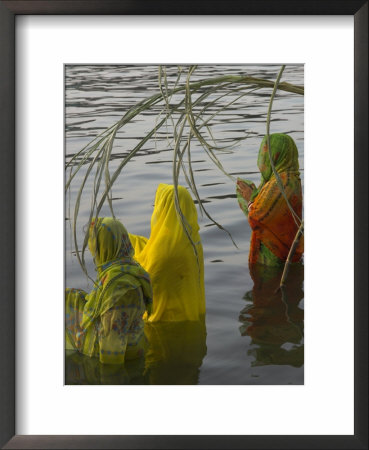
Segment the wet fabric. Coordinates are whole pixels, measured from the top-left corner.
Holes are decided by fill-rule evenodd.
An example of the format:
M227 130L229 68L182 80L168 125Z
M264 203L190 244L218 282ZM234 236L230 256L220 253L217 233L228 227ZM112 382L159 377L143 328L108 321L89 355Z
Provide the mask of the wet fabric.
M261 182L258 188L253 191L247 208L246 199L242 198L241 191L237 188L237 194L241 208L248 217L249 223L252 229L249 258L249 263L259 263L267 265L281 265L286 259L298 229L297 225L282 194L272 170L270 163L266 136L261 143L258 158L258 166L261 173ZM298 217L302 218L302 195L301 182L299 174L298 153L296 145L290 136L283 134L271 134L270 138L271 152L275 168L278 173L290 204ZM303 238L302 236L291 261L295 262L300 260L303 252ZM249 181L241 180L250 185Z
M195 251L183 227L181 220L176 211L174 186L165 184L159 184L155 198L154 210L151 219L151 231L149 240L144 237L130 234L130 238L135 250L135 258L150 275L153 288L153 303L151 316L147 318L149 322L162 321L178 321L197 320L205 314L205 299L203 250L200 238L196 207L188 191L183 186L178 186L179 205L183 214L188 232L195 246Z
M140 357L144 351L146 343L143 330L144 326L142 316L146 311L151 309L152 293L149 275L133 258L134 251L125 228L119 221L112 218L100 218L90 227L88 245L95 262L98 274L94 289L88 294L82 290L74 289L66 289L66 348L77 350L87 356L98 356L101 363L122 364L127 359Z

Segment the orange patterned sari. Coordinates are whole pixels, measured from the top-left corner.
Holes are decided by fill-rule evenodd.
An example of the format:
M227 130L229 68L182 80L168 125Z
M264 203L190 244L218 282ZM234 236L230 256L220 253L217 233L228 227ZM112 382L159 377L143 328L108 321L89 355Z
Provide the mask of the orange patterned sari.
M268 265L276 265L285 261L298 229L302 215L302 192L299 174L298 155L297 147L290 136L283 134L271 134L270 139L271 151L274 164L282 182L286 196L298 218L293 216L282 194L272 170L270 162L266 139L264 138L261 145L258 158L258 166L262 176L262 181L258 189L255 189L251 196L251 200L248 204L247 212L245 206L245 199L240 198L241 192L237 191L241 208L247 216L252 230L249 258L249 263L260 263ZM303 253L304 242L302 237L293 256L292 263L300 260Z

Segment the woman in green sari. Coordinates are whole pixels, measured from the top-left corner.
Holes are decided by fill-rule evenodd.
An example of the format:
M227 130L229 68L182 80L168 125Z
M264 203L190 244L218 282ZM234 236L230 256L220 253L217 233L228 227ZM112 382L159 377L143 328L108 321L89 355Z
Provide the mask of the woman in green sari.
M74 349L85 355L99 357L100 363L111 364L123 364L125 360L137 358L143 355L146 344L144 333L144 323L142 317L146 310L150 314L152 301L152 291L149 276L145 270L133 259L134 251L125 228L120 221L112 218L99 218L90 225L88 245L94 260L98 274L94 289L88 294L82 290L74 289L66 289L66 349Z

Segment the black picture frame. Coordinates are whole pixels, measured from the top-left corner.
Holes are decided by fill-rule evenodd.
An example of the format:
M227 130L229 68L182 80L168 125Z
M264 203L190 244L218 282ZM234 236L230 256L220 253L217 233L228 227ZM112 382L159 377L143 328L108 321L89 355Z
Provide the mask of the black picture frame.
M0 149L1 153L0 174L0 203L3 212L0 217L0 247L3 253L0 263L0 284L1 288L0 315L0 445L7 449L56 448L74 449L117 448L168 449L218 449L222 448L233 449L368 449L368 193L368 0L231 0L225 1L213 0L175 2L171 0L70 0L16 1L0 1ZM16 283L21 283L21 273L15 278L16 221L15 206L16 191L15 168L15 16L22 14L129 14L246 15L354 15L355 68L354 111L355 116L354 145L355 182L354 245L354 304L355 332L354 397L355 404L354 425L354 435L342 436L249 436L132 436L15 436L15 374L15 303Z

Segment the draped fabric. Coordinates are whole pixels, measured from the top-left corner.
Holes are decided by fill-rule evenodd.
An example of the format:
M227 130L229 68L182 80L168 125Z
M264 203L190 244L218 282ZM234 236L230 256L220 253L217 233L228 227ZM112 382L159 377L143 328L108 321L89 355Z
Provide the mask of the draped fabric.
M188 191L183 186L178 186L178 199L188 233L191 237L194 245L192 245L184 229L180 218L175 207L175 195L174 186L160 183L156 192L154 211L151 218L151 231L149 240L144 237L130 234L130 238L135 250L135 258L150 275L153 289L153 298L152 313L148 318L148 322L163 321L176 321L197 320L205 314L205 300L203 250L200 238L196 207Z
M248 208L246 205L247 201L242 196L242 192L237 188L237 196L241 208L247 216L252 230L249 259L250 263L260 263L268 265L280 265L285 261L298 229L298 220L295 220L279 187L271 166L266 137L261 142L258 158L258 166L261 173L261 182L258 188L253 191ZM298 217L302 218L302 192L299 174L298 155L297 147L290 136L283 134L271 134L270 138L271 152L275 168L279 175L286 195L290 204ZM293 257L292 262L300 261L303 251L303 238L301 238ZM252 182L245 180L240 180L246 182L250 186Z
M101 363L122 364L126 358L141 357L145 347L142 315L151 309L152 293L149 275L144 270L133 258L134 251L125 228L118 220L111 218L100 218L93 222L90 228L88 245L95 262L98 274L94 289L88 294L79 289L66 289L66 330L67 348L73 348L88 356L99 356Z

